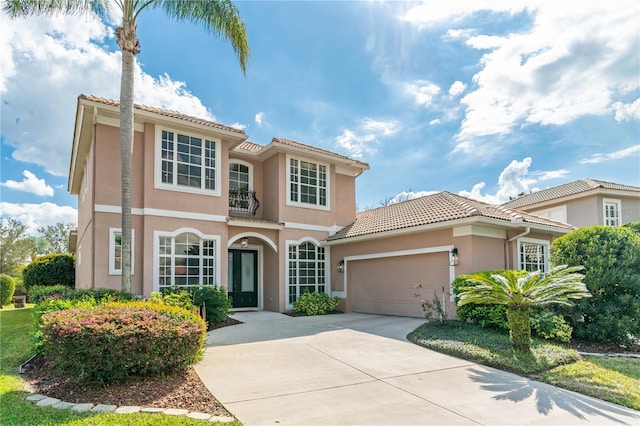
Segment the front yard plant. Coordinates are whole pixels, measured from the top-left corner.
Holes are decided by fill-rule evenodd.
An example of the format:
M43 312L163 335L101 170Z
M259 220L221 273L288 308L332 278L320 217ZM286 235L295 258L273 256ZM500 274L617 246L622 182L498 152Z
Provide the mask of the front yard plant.
M546 306L554 304L571 306L571 299L579 299L591 296L582 280L583 275L577 272L583 268L579 266L569 267L564 265L555 267L545 274L539 271L531 272L521 278L518 271L508 270L488 276L481 273L466 275L465 279L468 284L463 284L458 288L457 299L458 306L463 306L470 303L481 304L505 305L507 309L507 322L509 326L511 343L516 350L525 353L530 352L531 334L531 309L536 306Z
M23 272L23 279L25 287L28 289L33 286L38 285L50 286L55 285L64 285L70 288L75 288L75 257L70 254L62 254L56 253L38 257L28 265Z
M593 294L592 298L578 301L566 315L576 337L585 340L597 342L605 342L627 346L633 344L636 339L640 339L640 236L632 225L623 227L593 226L576 230L555 240L551 247L551 261L555 264L584 265L584 282L589 290Z
M204 341L206 325L198 315L181 308L147 302L132 302L128 303L115 303L87 308L76 308L48 313L41 317L42 352L48 363L66 375L90 382L120 382L134 376L156 375L184 368L198 361Z
M6 274L0 274L0 307L8 305L11 303L15 291L16 285L15 280L10 276Z
M297 313L309 316L318 315L324 315L333 312L340 302L340 297L331 297L327 294L322 292L315 292L313 293L304 293L293 303L293 307L296 313Z

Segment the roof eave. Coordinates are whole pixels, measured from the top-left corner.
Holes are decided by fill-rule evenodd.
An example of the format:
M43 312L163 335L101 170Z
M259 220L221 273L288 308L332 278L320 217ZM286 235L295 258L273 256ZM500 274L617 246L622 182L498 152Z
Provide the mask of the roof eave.
M387 231L342 238L337 240L321 242L323 246L330 246L371 240L399 236L412 233L450 228L455 226L481 223L506 228L513 229L529 227L533 230L547 232L556 235L563 235L570 232L576 228L566 228L523 221L509 221L481 216L472 216L463 218L456 219Z
M612 196L625 197L640 198L640 192L629 191L614 189L610 189L598 187L574 194L559 197L548 200L511 207L506 203L502 205L509 209L530 211L532 210L551 206L565 202L597 195Z
M370 169L368 164L349 158L343 158L327 153L313 151L300 147L280 143L276 141L272 141L258 152L257 156L262 160L265 160L277 153L296 153L308 157L314 157L321 158L332 164L353 169L356 177L360 175L365 171Z

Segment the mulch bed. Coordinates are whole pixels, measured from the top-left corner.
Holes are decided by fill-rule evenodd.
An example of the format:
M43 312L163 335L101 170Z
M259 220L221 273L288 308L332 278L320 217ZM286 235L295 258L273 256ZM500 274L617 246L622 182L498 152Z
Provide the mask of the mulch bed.
M216 399L203 384L192 367L160 377L149 377L116 384L99 385L78 383L57 373L47 366L43 357L37 356L23 367L22 377L25 382L25 390L60 399L67 402L76 403L108 404L112 405L186 409L190 411L207 413L218 416L225 416L234 417ZM219 328L242 323L230 317L228 320L209 329Z

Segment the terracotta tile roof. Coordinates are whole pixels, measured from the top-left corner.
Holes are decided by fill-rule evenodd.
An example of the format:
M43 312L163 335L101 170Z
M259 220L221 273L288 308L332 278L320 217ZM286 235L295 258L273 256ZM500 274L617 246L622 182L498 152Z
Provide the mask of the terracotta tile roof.
M134 104L134 109L135 109L185 121L195 124L201 125L227 131L237 133L241 135L246 135L246 133L242 130L207 120L179 113L179 112L142 105ZM100 103L105 105L119 107L119 101L104 98L91 95L80 94L79 98L94 102Z
M481 217L501 220L507 223L520 222L531 224L543 225L561 230L575 229L570 225L523 212L489 204L451 193L446 190L432 195L358 213L355 222L326 239L326 241L334 241L342 239L391 231L473 217L477 216Z
M235 146L234 151L241 151L256 152L260 151L263 147L262 145L248 141L244 141L236 147Z
M548 201L578 194L601 188L607 190L626 191L640 193L640 187L619 184L592 179L581 179L576 181L535 192L530 194L526 194L503 204L503 206L511 208L519 208L534 204Z
M355 160L347 156L313 146L301 143L293 140L282 138L276 138L278 137L272 139L272 143L276 143L293 147L309 151L314 153L326 155L336 158L344 160L351 161L359 166L369 168L369 164L358 160Z

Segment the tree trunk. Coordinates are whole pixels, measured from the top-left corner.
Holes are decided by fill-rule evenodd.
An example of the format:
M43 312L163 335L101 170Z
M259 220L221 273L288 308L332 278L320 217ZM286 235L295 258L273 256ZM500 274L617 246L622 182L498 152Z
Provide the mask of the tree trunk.
M121 214L122 222L121 230L122 234L121 240L122 260L122 291L131 292L131 210L131 169L134 129L133 99L134 95L134 54L138 52L138 42L134 22L127 18L125 12L123 20L123 27L116 29L118 43L122 50L122 66L120 100L120 141L122 210Z
M513 348L521 352L526 353L530 352L531 337L530 316L529 307L518 306L513 308L508 306L507 311L507 318L510 331L510 338Z

